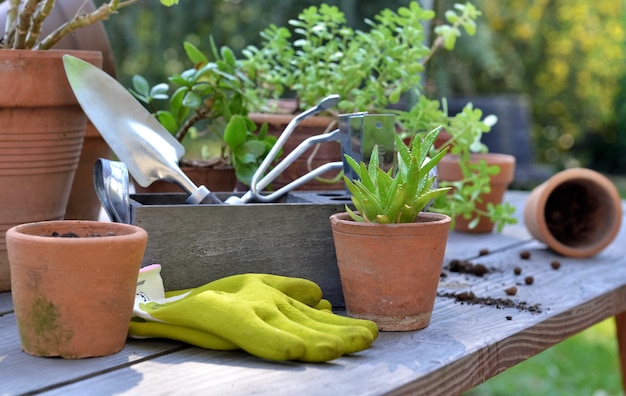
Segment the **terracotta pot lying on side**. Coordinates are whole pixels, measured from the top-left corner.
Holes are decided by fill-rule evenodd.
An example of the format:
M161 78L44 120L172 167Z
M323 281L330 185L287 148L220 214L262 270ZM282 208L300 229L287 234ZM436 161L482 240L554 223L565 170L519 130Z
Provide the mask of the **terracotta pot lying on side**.
M561 255L581 258L595 255L611 243L620 229L622 216L621 198L615 186L608 178L593 170L581 168L573 168L559 172L532 191L526 203L524 211L524 221L531 235Z

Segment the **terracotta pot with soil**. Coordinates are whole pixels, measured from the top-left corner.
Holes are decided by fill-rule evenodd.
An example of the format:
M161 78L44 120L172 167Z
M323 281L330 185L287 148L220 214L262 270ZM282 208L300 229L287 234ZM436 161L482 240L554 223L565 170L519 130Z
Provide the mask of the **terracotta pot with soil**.
M353 221L347 213L338 213L330 217L341 282L348 315L359 318L374 320L382 331L407 331L425 328L429 325L436 296L451 220L448 216L432 213L420 213L415 223L391 224L379 224Z
M309 149L272 182L272 186L275 190L306 174L311 170L330 162L342 161L341 147L339 142L326 142ZM319 116L313 116L303 120L287 140L283 148L283 153L279 160L283 158L307 138L331 131L336 128L336 121L335 117ZM259 126L267 121L269 134L278 137L282 133L294 116L287 114L276 114L255 113L248 116ZM318 191L333 190L342 190L346 187L340 177L337 182L329 183L313 180L298 188L300 190ZM341 171L330 171L321 176L325 179L331 180L337 177Z
M83 142L87 118L76 100L67 80L61 56L67 52L100 67L103 58L99 52L60 50L35 51L31 50L0 50L0 56L0 117L0 208L0 291L8 290L10 286L9 270L4 239L5 231L14 225L36 221L60 219L64 217L72 183L79 159Z
M529 196L524 209L524 221L531 235L561 255L581 258L593 256L610 244L620 229L622 217L622 209L620 195L612 182L600 173L585 168L571 168L558 173L534 189Z
M89 221L62 220L24 224L13 227L7 231L6 237L11 273L12 297L22 348L26 353L37 356L76 358L110 355L123 349L132 312L138 274L147 241L147 233L139 227L127 224Z
M482 160L485 160L489 166L496 165L500 167L500 172L496 175L491 176L490 180L491 192L487 194L480 195L481 202L476 205L479 210L484 211L488 203L498 204L502 202L504 195L510 183L514 180L515 166L515 157L506 154L488 153L481 154L472 154L472 158L471 163L477 163ZM462 180L463 176L459 162L458 156L450 155L446 155L438 164L437 168L439 173L440 180L452 182ZM454 228L458 231L477 233L493 232L494 224L489 218L482 216L481 217L476 227L469 229L469 223L475 218L466 219L461 216L456 216Z

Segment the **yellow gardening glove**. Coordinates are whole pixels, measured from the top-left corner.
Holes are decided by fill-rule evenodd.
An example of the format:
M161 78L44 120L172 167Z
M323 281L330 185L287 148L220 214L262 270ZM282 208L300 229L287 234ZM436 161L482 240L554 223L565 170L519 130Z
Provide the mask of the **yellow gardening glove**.
M258 357L275 360L298 360L310 362L321 362L334 359L346 353L352 353L368 348L377 337L378 329L374 322L335 315L331 312L329 303L322 299L322 292L318 285L308 280L265 274L242 274L220 279L195 289L170 293L167 297L138 288L138 293L145 302L137 301L129 332L131 336L172 338L210 349L233 349L240 348Z

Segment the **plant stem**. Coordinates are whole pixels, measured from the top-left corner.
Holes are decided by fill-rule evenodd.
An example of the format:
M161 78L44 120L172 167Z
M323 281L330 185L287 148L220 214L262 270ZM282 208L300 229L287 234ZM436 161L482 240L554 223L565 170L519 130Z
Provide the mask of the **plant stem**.
M123 1L119 0L110 0L109 3L102 4L100 7L91 13L84 15L80 15L59 27L39 43L34 46L33 49L49 49L57 43L62 38L69 33L81 27L89 25L99 21L107 19L111 14L116 13L118 9L128 6L136 2L138 0L127 0Z
M13 27L16 22L17 18L19 5L21 0L10 0L9 5L7 12L4 30L4 34L2 40L2 44L9 48L8 44L12 39L14 35L14 31Z
M27 0L22 9L18 14L17 18L17 22L15 26L15 31L13 45L12 47L16 49L25 48L26 38L31 27L31 21L32 15L35 11L38 4L40 0Z
M175 137L179 142L183 142L182 141L189 131L189 129L202 119L205 118L208 112L206 108L202 107L197 109L195 115L190 118L184 122L184 123L176 134Z
M41 33L41 27L44 21L48 16L52 10L55 4L55 0L43 0L45 1L42 6L38 7L38 8L32 18L31 26L27 35L25 47L28 48L32 48Z

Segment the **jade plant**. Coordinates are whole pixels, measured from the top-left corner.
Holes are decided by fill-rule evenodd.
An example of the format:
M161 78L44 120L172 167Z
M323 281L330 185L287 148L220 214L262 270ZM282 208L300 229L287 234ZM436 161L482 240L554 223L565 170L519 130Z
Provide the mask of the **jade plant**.
M184 42L184 48L192 67L182 72L171 75L167 83L161 83L151 86L145 78L140 75L134 75L131 93L145 104L162 125L180 141L185 145L203 135L212 135L219 146L219 153L216 157L210 151L207 144L203 144L199 161L183 158L181 163L191 165L202 163L205 167L220 163L233 166L239 182L249 185L252 176L277 139L267 134L267 124L258 127L248 116L250 101L247 92L245 75L240 70L239 62L230 48L223 46L219 50L211 38L212 61L194 45L188 42Z
M336 7L325 4L305 8L297 18L289 21L293 29L271 25L260 33L263 41L260 46L249 46L243 52L246 58L243 63L243 67L254 82L254 90L261 99L276 99L290 93L295 94L300 110L314 106L319 99L330 94L339 94L341 98L337 108L340 113L363 112L387 112L388 105L398 103L403 95L411 94L419 96L423 93L422 78L425 64L440 47L452 50L463 30L473 36L475 32L475 19L481 14L471 3L459 4L445 14L448 23L435 28L436 38L431 46L426 45L424 25L435 17L435 11L424 9L416 2L412 2L406 7L400 7L396 12L386 8L372 19L364 20L370 30L363 31L347 26L345 14Z
M436 188L436 176L431 171L445 154L448 148L443 149L430 158L431 149L441 129L436 127L422 138L413 139L410 149L398 135L394 135L398 152L397 159L397 165L386 171L380 168L378 147L374 147L369 164L359 163L347 154L345 158L358 177L356 180L343 176L351 195L352 202L357 211L353 211L346 204L346 210L354 221L388 224L393 223L409 223L415 221L420 212L424 210L433 199L446 195L450 188Z
M68 34L82 27L90 25L108 18L122 8L137 2L139 0L110 0L99 7L91 13L77 15L44 37L40 37L43 24L52 11L55 5L55 0L1 0L0 3L7 1L8 5L4 33L0 40L0 49L24 49L43 50L51 48ZM160 0L161 4L168 6L178 3L178 0Z

